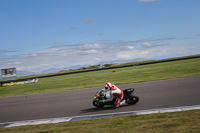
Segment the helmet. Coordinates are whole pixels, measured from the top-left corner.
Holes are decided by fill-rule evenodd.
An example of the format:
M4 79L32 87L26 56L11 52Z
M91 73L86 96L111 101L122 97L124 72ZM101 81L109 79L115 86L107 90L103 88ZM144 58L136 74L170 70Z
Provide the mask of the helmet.
M112 85L110 82L108 82L105 84L105 89L108 90L106 89L111 89Z

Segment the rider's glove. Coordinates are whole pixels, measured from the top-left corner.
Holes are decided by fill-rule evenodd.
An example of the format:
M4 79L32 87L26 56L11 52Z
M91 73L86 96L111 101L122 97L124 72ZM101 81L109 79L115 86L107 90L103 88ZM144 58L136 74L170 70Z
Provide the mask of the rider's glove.
M104 87L101 91L105 92L106 91Z

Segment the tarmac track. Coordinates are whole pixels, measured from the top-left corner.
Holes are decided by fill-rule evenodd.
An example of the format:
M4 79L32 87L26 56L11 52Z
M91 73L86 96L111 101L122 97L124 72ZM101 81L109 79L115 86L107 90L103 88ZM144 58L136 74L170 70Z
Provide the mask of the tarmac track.
M112 107L107 107L100 109L95 108L92 104L94 94L104 86L99 87L71 90L57 92L26 95L17 96L0 98L0 123L18 121L40 119L66 117L76 116L89 115L109 113L121 112L132 111L153 109L174 107L196 105L200 105L200 76L195 77L182 78L165 80L135 83L116 85L122 89L131 88L135 88L134 94L139 96L140 100L137 104L129 106L124 106L117 109L112 109Z

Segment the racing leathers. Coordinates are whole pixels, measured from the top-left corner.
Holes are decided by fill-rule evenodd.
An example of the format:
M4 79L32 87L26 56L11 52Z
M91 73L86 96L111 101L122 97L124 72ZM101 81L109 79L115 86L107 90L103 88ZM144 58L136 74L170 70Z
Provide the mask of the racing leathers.
M104 102L108 102L112 101L114 96L116 97L116 99L115 103L114 108L118 108L120 106L120 102L123 98L123 91L119 89L119 88L114 85L113 84L110 88L110 98L109 98L105 100L102 101ZM104 90L106 89L101 89Z

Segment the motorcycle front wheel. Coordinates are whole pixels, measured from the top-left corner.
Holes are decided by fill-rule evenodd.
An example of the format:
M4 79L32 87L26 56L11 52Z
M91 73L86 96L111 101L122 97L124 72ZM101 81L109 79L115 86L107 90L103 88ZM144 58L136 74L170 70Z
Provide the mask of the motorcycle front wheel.
M97 108L101 108L105 106L105 104L101 103L100 103L96 100L94 100L93 103L93 105L97 107Z

